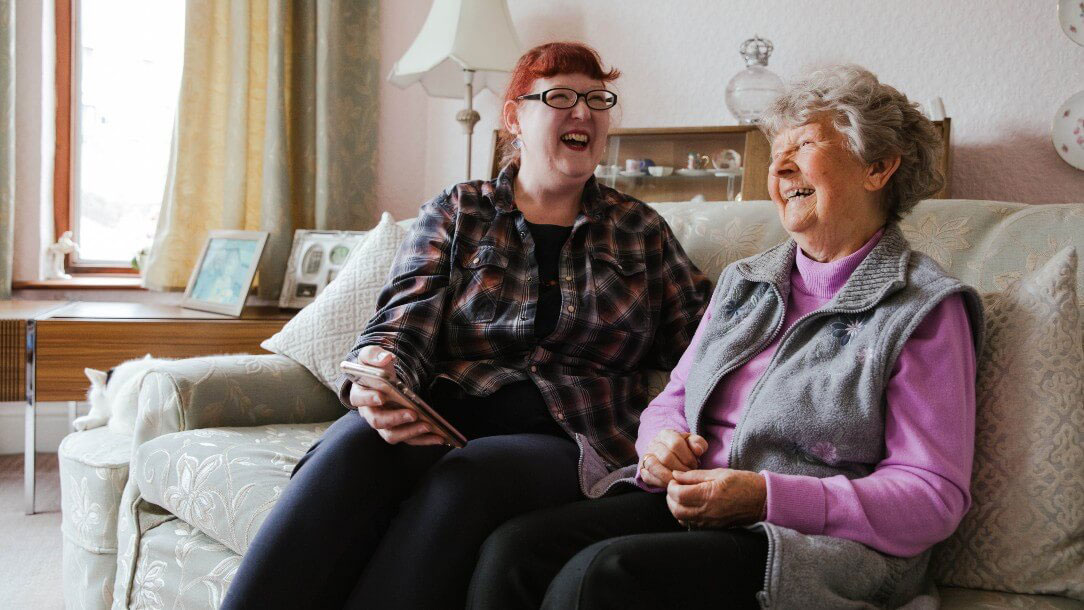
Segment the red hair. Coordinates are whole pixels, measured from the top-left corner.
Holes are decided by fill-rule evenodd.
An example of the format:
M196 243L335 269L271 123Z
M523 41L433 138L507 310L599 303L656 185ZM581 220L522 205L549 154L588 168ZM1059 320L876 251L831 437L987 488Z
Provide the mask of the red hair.
M577 42L551 42L534 47L521 56L511 74L510 80L503 101L515 101L517 97L532 93L530 89L536 79L549 78L559 74L582 74L606 84L620 77L620 71L613 67L608 71L603 69L600 56L596 50L585 44ZM501 131L502 167L518 158L518 151L511 145L514 135Z

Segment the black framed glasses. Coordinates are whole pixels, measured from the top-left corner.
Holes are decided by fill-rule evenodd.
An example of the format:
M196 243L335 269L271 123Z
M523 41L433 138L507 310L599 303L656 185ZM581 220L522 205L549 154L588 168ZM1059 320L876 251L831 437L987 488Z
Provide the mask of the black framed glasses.
M538 93L518 96L516 100L539 100L548 106L559 109L568 109L574 107L582 97L589 109L597 110L608 110L617 104L617 94L604 89L591 90L584 93L580 93L570 88L553 88Z

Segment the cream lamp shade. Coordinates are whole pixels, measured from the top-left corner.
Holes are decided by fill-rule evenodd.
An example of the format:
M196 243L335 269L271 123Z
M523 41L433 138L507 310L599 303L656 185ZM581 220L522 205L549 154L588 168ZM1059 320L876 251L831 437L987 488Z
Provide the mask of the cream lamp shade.
M507 73L513 69L522 51L519 39L513 26L505 0L435 0L419 34L405 53L393 67L388 79L395 85L405 88L419 81L429 96L445 98L466 98L467 109L456 115L468 135L467 178L470 172L470 139L478 116L472 107L472 98L476 91L486 88L500 96L507 82Z

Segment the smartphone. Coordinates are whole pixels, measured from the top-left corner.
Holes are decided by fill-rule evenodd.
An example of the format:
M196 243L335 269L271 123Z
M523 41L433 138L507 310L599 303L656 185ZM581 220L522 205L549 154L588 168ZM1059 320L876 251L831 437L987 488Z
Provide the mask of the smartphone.
M359 363L344 361L340 363L340 370L354 382L366 388L381 391L391 404L414 411L419 419L429 424L437 434L445 438L447 444L457 448L465 447L467 438L402 382L392 379L383 369Z

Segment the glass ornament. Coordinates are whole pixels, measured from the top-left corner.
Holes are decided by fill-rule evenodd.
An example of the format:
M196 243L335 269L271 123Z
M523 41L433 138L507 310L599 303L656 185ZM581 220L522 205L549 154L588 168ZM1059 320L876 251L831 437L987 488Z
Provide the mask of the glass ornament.
M740 124L752 124L757 122L764 111L773 100L784 91L784 84L780 77L766 67L773 48L772 42L755 35L740 46L740 53L746 63L746 68L738 73L728 82L725 92L725 102L728 109Z

